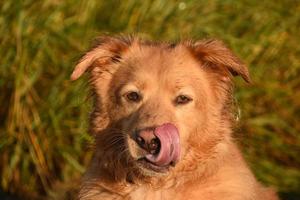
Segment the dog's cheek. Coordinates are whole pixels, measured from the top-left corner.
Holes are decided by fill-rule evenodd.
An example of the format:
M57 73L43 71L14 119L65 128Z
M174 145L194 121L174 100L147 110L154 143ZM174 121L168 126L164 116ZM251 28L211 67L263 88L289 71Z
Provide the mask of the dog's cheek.
M180 132L181 148L181 152L183 156L187 153L186 152L190 150L190 141L194 141L192 142L200 144L202 139L206 133L207 131L207 127L209 123L208 116L209 108L208 110L209 105L207 100L202 98L201 101L196 101L194 104L189 107L187 106L186 108L179 111L176 114L177 123L179 127Z
M121 97L112 97L106 101L107 103L107 109L109 112L109 114L111 121L118 122L120 122L123 130L130 130L131 126L136 119L136 110L139 108L135 105L129 105L121 99Z
M176 121L175 123L179 131L180 138L181 154L181 155L185 155L186 150L190 147L188 147L188 142L189 138L193 135L196 129L197 120L196 120L194 115L190 112L189 114L177 114Z
M181 129L189 133L184 134L182 138L186 138L190 135L188 134L193 131L203 120L205 112L200 108L199 108L194 104L191 105L186 105L185 107L177 109L176 113L175 111L176 120L178 125L181 126Z

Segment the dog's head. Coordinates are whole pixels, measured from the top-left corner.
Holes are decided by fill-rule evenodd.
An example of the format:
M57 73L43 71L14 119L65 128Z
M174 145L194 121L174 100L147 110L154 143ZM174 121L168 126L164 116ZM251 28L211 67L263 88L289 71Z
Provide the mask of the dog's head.
M96 137L96 150L102 153L101 161L106 167L115 168L120 162L125 170L129 165L139 170L142 174L153 176L166 173L180 165L190 166L195 165L195 159L203 159L207 155L217 151L218 145L222 144L230 134L231 104L231 80L233 75L240 75L248 82L250 81L247 68L223 43L215 40L207 40L196 42L183 42L176 44L147 42L133 37L124 38L120 37L104 37L89 51L80 60L72 74L71 78L74 80L81 76L86 70L90 70L90 82L95 97L94 110L91 117L91 130Z

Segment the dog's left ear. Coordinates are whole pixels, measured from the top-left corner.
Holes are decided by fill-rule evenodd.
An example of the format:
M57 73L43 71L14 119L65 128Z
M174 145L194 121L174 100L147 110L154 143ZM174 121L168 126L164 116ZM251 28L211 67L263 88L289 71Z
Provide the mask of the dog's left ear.
M248 70L246 66L238 57L234 55L232 51L225 46L222 41L215 40L211 39L213 40L205 40L199 41L193 44L192 43L191 49L194 56L199 60L208 66L211 66L217 69L225 74L229 74L229 73L234 76L240 75L245 81L249 83L251 81Z
M121 54L121 53L125 51L130 45L132 42L133 38L131 37L116 37L102 36L104 37L99 37L96 41L94 47L85 54L79 61L71 75L71 80L75 80L77 79L86 71L97 61L97 66L100 67L104 67L110 63L115 62L117 62L119 58L120 60Z

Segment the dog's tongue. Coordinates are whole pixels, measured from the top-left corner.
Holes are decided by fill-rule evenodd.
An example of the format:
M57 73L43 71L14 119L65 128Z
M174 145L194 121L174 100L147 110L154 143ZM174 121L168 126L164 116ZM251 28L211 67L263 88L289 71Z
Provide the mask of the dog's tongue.
M159 166L164 166L170 164L171 162L174 164L179 160L180 152L180 147L179 134L177 129L173 124L169 123L161 125L155 129L154 133L158 138L160 141L160 150L158 154L157 155L149 154L146 155L146 159L155 164Z

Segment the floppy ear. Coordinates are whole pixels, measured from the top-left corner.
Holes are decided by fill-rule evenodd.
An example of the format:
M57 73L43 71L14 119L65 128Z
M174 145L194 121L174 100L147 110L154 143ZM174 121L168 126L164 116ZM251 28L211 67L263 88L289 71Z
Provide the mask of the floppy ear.
M198 42L197 42L192 45L192 51L193 53L196 57L198 59L206 65L209 66L213 67L217 69L222 73L226 75L230 74L234 76L240 75L247 83L251 82L251 81L248 70L244 63L237 57L233 54L233 52L224 45L223 42L216 40L203 40Z
M120 54L124 51L129 47L131 43L133 38L129 37L112 37L104 36L106 37L101 37L96 40L96 43L93 48L86 53L79 61L71 75L71 80L75 80L77 79L86 71L92 66L95 61L97 61L98 67L100 64L100 67L111 62L116 62L120 58Z

